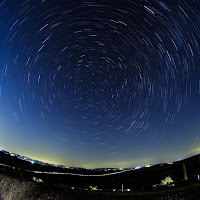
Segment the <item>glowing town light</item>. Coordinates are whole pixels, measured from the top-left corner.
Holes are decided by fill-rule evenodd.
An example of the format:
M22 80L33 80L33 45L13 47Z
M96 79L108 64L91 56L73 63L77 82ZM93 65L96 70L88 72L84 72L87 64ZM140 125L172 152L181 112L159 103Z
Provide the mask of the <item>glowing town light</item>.
M142 168L140 166L136 166L138 167L136 167L134 168L138 170Z

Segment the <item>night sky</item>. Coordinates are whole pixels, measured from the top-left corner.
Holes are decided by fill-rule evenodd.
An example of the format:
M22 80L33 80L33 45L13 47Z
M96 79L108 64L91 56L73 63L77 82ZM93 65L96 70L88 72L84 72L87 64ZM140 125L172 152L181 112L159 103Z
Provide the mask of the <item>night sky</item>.
M46 162L75 167L133 167L179 160L200 153L200 0L99 0L89 1L65 0L0 0L0 148Z

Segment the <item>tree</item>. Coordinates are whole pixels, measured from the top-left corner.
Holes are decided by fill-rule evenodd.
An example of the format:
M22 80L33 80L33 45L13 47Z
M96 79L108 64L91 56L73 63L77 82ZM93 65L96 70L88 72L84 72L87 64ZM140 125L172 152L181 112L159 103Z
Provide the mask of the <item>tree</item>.
M176 185L172 184L173 182L172 178L170 176L166 176L168 177L164 177L166 178L160 181L162 182L159 184L153 185L153 187L164 186L174 186Z
M172 183L173 181L171 177L170 176L166 176L168 177L165 177L165 179L161 181L161 185L168 185Z
M97 186L93 187L94 186L89 186L92 191L98 190Z
M184 176L184 180L188 180L188 178L186 168L185 163L183 163L183 170Z

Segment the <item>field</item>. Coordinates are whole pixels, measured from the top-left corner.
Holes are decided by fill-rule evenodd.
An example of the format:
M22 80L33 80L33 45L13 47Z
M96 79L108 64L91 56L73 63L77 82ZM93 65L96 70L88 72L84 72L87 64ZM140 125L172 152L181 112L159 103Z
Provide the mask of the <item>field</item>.
M200 199L200 183L194 183L189 185L174 189L169 189L160 191L144 192L121 192L91 191L87 191L76 189L72 189L69 187L57 185L52 185L43 183L39 183L28 181L26 181L21 178L16 178L9 176L11 175L0 174L0 199L3 200L105 200L141 200L145 199L150 200L196 200Z

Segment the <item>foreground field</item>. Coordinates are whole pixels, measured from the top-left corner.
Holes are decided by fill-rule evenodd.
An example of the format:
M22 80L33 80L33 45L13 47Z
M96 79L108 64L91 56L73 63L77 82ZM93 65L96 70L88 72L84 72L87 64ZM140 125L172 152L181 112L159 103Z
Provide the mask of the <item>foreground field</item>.
M3 200L144 200L188 200L196 200L200 199L200 184L198 183L183 187L169 190L162 191L148 192L112 192L96 191L72 190L71 188L62 186L45 184L46 183L36 183L28 181L24 181L23 179L15 178L1 174L0 177L0 199Z

